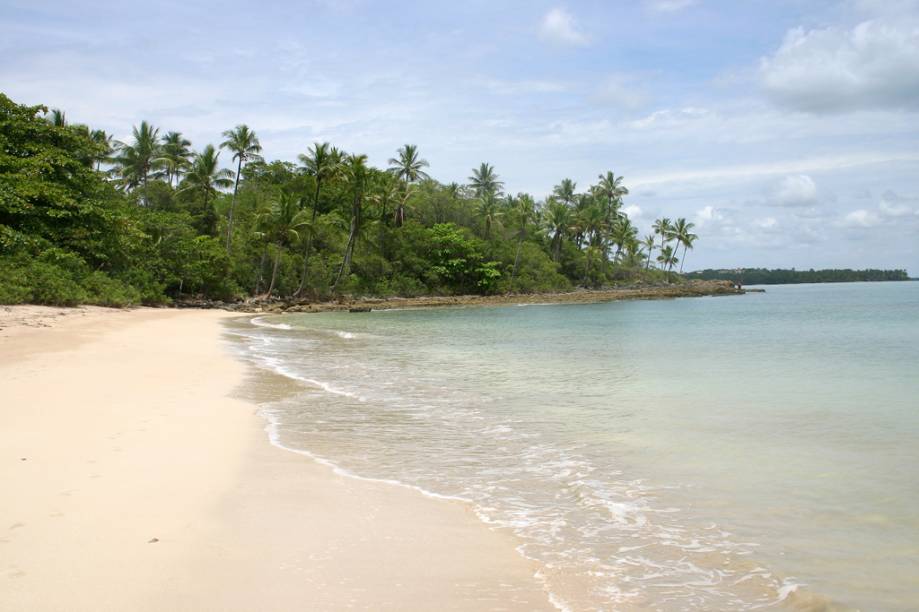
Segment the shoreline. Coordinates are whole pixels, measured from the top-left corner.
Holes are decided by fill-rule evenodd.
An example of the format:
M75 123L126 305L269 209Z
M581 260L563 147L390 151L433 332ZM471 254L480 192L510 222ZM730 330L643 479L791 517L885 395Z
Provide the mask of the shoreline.
M0 511L0 545L5 561L0 577L0 608L39 610L201 610L240 610L339 609L352 606L379 609L427 609L434 600L442 610L554 609L535 575L537 565L519 556L514 535L488 528L466 503L428 498L406 488L341 476L325 465L270 444L257 406L239 390L259 376L230 354L223 323L235 315L217 311L68 309L27 306L0 309L0 372L4 381L4 401L0 413L0 475L11 494Z
M627 286L605 289L581 289L569 292L516 294L402 297L375 298L371 297L346 297L333 301L285 300L231 304L216 302L187 302L176 304L181 308L222 308L230 311L248 313L274 313L291 312L298 313L344 311L364 312L374 310L468 306L492 306L538 304L584 304L630 300L645 300L721 296L746 294L746 289L737 289L730 281L687 281L689 282L667 285L645 285Z

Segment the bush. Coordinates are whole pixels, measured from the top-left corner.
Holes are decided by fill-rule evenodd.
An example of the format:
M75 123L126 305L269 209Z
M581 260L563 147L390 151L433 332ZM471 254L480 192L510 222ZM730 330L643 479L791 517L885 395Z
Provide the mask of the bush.
M83 282L83 286L88 294L86 303L103 306L118 307L124 307L141 303L141 294L137 289L118 280L112 278L101 272L96 271L89 275Z
M17 304L28 303L61 306L75 306L81 304L92 304L105 306L122 307L138 304L143 300L141 291L127 283L109 276L100 271L86 272L86 264L76 256L62 251L55 253L43 254L38 260L30 260L24 257L0 259L0 304ZM47 258L60 263L50 263Z

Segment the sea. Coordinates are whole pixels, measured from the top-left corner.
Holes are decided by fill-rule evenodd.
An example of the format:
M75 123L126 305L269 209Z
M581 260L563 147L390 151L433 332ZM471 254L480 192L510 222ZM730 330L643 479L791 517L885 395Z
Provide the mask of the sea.
M516 533L520 554L536 561L548 597L560 610L919 610L919 281L773 286L746 295L602 303L420 309L254 316L229 323L230 344L258 370L290 382L288 393L264 399L261 409L274 444L311 456L343 474L411 487L424 495L465 500L487 526Z

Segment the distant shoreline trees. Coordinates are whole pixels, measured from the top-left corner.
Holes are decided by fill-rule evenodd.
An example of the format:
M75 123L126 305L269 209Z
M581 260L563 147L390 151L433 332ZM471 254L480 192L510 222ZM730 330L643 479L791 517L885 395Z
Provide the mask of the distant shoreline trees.
M870 269L855 270L851 269L829 269L813 270L748 268L744 269L707 269L684 274L688 279L715 280L726 280L747 285L822 283L849 282L905 281L911 280L906 270L898 269L892 270Z

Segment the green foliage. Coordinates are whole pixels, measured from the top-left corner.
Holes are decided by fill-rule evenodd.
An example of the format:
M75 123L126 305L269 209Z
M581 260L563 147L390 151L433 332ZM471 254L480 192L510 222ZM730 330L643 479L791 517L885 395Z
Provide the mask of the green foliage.
M624 180L610 172L599 175L599 182L579 194L576 183L565 178L544 203L526 194L505 194L503 182L493 166L484 162L472 170L468 185L440 184L427 174L428 163L414 144L400 146L386 171L370 167L363 155L344 152L327 143L316 143L295 163L263 160L257 135L244 124L224 132L219 149L209 143L196 148L177 131L165 131L144 121L134 128L129 142L115 143L104 132L47 118L44 106L19 106L0 93L0 303L97 304L116 306L168 303L188 297L234 300L253 295L326 299L341 294L385 295L466 294L566 291L577 285L593 287L622 282L673 277L695 239L691 224L660 220L655 233L642 243L623 211Z
M728 280L750 285L769 284L786 284L809 283L844 282L889 281L907 281L909 277L906 270L891 270L869 269L862 270L840 269L807 270L748 268L732 270L717 270L709 269L685 274L688 278L710 280Z

